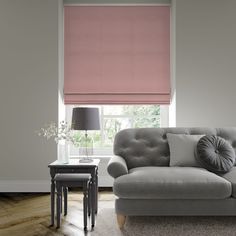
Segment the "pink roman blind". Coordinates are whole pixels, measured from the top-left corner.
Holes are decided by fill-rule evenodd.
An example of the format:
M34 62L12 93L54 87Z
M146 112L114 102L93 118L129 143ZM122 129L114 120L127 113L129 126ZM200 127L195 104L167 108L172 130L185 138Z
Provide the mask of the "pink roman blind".
M166 6L64 6L64 96L65 104L170 104L170 7Z

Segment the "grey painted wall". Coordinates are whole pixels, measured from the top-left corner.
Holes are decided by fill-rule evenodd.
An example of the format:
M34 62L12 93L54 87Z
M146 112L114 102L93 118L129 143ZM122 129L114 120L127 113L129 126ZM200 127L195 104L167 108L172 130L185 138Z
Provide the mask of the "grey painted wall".
M56 159L56 147L55 143L41 139L35 134L35 130L39 129L45 122L52 121L57 121L58 87L58 22L57 18L58 12L58 0L1 0L0 3L0 96L0 108L1 112L0 119L0 187L3 180L28 180L32 181L46 180L49 178L48 163Z
M64 4L137 4L170 4L171 2L171 0L88 0L63 0Z
M236 20L236 0L176 0L176 126L208 126L212 127L229 126L236 126L236 112L235 108L236 94L235 90L236 86L236 28L235 24Z
M0 139L0 192L1 190L1 181L5 180L20 181L41 181L48 180L49 176L47 164L56 159L56 143L46 141L36 136L34 131L48 121L57 120L58 108L58 7L59 0L0 0L0 6L0 106L1 110L0 121L1 126ZM175 0L176 8L176 106L177 126L235 126L236 114L234 107L236 80L236 49L235 45L236 39L236 13L236 0Z

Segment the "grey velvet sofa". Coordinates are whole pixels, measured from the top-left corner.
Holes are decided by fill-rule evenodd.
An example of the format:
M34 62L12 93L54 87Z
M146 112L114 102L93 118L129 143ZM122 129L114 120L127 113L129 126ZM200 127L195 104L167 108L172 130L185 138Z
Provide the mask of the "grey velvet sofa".
M113 191L117 197L115 201L115 209L119 226L122 228L125 222L126 216L155 215L192 215L201 216L212 215L216 216L221 215L236 215L236 167L234 167L227 174L219 175L210 172L203 168L191 167L169 167L170 155L169 146L167 140L166 133L183 134L202 134L209 135L213 134L228 140L236 153L236 128L140 128L138 129L128 129L120 131L116 136L114 142L114 154L109 163L107 168L108 172L114 179Z

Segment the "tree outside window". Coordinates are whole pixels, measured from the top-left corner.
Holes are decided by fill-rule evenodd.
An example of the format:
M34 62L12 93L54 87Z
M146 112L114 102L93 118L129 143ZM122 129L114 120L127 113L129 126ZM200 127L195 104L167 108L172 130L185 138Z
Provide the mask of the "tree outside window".
M118 105L110 106L99 106L100 110L101 124L101 131L88 131L88 137L94 141L89 140L88 147L93 143L93 148L107 148L111 149L113 145L114 139L116 133L123 129L130 128L156 127L160 127L160 105ZM82 148L84 141L84 131L75 131L75 137L77 141L78 147ZM74 106L70 106L70 113L73 107ZM75 153L77 148L72 148Z

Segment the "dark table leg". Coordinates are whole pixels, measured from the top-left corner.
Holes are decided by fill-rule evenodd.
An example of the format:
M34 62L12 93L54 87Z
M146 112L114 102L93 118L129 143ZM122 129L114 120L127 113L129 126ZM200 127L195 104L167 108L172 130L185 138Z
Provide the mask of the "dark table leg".
M68 188L66 187L63 188L64 196L64 214L66 217L67 213L67 208L68 194Z
M54 179L55 175L54 171L50 170L51 180L51 224L53 227L54 223L54 219L55 203L55 183Z
M57 183L57 228L60 228L61 214L61 210L62 194L62 185L61 187L60 183Z
M98 208L98 168L96 168L95 175L95 181L96 185L95 194L95 214L97 214Z
M95 225L95 214L96 208L95 210L96 206L96 172L95 168L94 168L91 174L92 176L92 192L91 190L92 194L91 199L92 204L91 211L91 221L92 229Z
M83 201L83 205L84 221L84 231L87 231L87 219L88 203L88 182L87 182L82 185L84 185L83 188L83 195L84 193Z
M89 182L88 197L88 216L90 217L91 216L92 202L92 198L91 197L92 193L91 189L92 191L91 182L90 180Z

